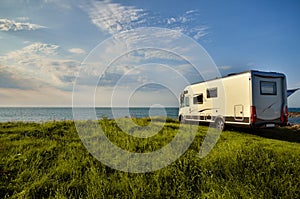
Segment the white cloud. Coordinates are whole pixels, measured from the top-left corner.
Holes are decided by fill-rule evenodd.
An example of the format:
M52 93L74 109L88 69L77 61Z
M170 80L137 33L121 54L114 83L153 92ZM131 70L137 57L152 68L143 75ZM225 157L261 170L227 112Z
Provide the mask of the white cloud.
M91 19L92 23L94 24L103 31L110 34L114 34L118 32L131 29L135 27L135 25L143 22L143 18L145 15L144 9L139 9L133 6L124 6L118 3L112 3L106 0L107 1L92 1L87 5L83 5L82 7L88 14Z
M171 24L176 22L176 19L172 17L167 19L167 24Z
M195 10L189 10L185 12L187 13L185 14L189 14L196 13L199 11Z
M191 30L192 35L193 33L193 38L196 40L200 39L201 38L202 38L208 34L208 29L210 29L206 26L200 26L202 27L198 27Z
M45 28L45 27L40 25L29 23L19 22L13 21L15 20L4 19L0 19L0 30L3 31L14 31L31 30L35 30L43 28Z
M64 89L70 89L76 72L80 64L78 61L67 59L58 54L60 48L57 45L40 43L34 43L19 50L13 51L8 53L3 56L0 56L0 74L4 73L6 70L6 74L10 74L8 82L9 80L13 86L16 87L19 85L19 89L23 87L19 84L23 79L25 83L29 79L31 83L26 86L27 90L28 88L35 89L39 87L50 86L59 88ZM0 87L6 87L4 86L0 84Z
M75 54L85 54L86 53L85 50L84 50L80 48L70 48L68 51Z
M17 52L20 52L32 54L37 54L49 56L52 55L56 55L59 47L58 45L48 44L37 42L39 43L34 43L30 45L25 47L20 51Z

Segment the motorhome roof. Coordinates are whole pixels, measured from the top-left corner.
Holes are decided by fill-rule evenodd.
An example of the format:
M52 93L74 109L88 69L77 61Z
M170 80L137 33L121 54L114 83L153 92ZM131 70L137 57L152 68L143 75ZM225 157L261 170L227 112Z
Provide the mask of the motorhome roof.
M268 71L269 72L265 71L251 70L247 70L249 71L246 71L238 73L231 73L226 76L223 77L227 77L230 76L239 75L245 73L250 73L258 75L262 75L277 76L283 76L285 75L281 73Z
M192 85L205 82L211 81L224 78L230 77L243 74L248 73L250 73L256 75L268 76L277 77L284 77L286 76L282 73L274 72L270 72L254 70L247 70L249 71L245 71L237 73L231 73L225 76L214 78L216 79L211 79L204 81L196 82L192 84L190 85Z

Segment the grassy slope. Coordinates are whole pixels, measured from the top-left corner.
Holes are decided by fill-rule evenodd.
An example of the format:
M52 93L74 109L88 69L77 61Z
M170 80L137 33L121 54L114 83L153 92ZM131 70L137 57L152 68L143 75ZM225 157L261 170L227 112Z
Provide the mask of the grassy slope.
M197 136L187 152L170 166L154 172L143 174L126 173L114 170L104 165L91 156L80 141L73 122L49 122L44 124L28 123L0 123L0 197L25 198L105 198L109 197L118 198L164 198L168 197L189 198L227 198L231 197L256 198L272 198L277 197L300 198L300 147L299 140L300 134L299 130L277 129L252 134L243 132L226 131L222 133L221 137L212 152L207 157L200 159L197 155L208 127L199 127ZM149 139L142 141L137 138L133 138L121 132L114 121L103 120L102 125L110 139L118 145L131 151L153 151L170 142L179 126L175 121L169 120L160 133ZM147 120L139 118L136 122L143 125L147 124Z

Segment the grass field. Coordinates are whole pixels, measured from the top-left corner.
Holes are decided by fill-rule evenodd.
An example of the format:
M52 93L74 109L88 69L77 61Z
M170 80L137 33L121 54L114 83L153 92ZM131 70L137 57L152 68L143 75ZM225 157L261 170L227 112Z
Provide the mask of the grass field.
M300 131L296 129L274 129L262 131L250 132L237 130L223 132L217 144L209 155L201 159L198 154L208 127L202 126L198 128L196 138L190 147L180 158L170 165L157 171L146 173L128 173L111 169L94 158L83 145L76 131L74 123L70 121L60 121L58 122L36 123L24 123L20 122L6 123L0 123L0 198L300 198ZM107 136L113 142L126 150L140 152L150 152L156 150L169 143L176 134L179 126L178 122L168 119L162 130L151 138L143 139L130 136L121 131L113 120L102 119L100 122ZM136 119L135 122L142 126L148 124L148 119ZM128 131L135 132L134 128L128 127Z

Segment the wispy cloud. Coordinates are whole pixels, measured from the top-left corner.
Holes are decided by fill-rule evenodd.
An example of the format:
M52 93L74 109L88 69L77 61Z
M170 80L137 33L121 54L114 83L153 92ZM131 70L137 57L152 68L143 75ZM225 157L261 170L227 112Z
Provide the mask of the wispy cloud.
M13 20L7 19L0 19L0 30L3 31L7 32L8 31L14 31L31 30L35 30L43 28L46 28L43 26L39 25L30 23L22 22L17 22Z
M75 54L85 54L86 52L86 51L80 48L70 48L68 51Z
M103 31L112 34L118 33L118 32L131 29L135 27L139 24L144 23L144 18L147 14L143 9L139 9L133 6L125 6L118 3L113 3L107 0L104 1L92 1L91 0L89 4L85 4L81 6L88 14L93 24L95 25Z
M205 26L199 26L201 27L192 28L190 32L191 35L192 33L192 37L196 40L200 40L199 39L204 37L210 33L208 33L209 27Z
M175 56L172 52L182 53L190 51L191 46L183 45L182 43L174 45L174 41L182 37L182 33L186 34L197 40L207 35L209 27L198 23L199 13L197 10L189 10L177 16L164 17L158 14L133 6L124 5L120 3L114 3L109 0L101 1L95 1L91 0L88 4L82 4L81 8L87 13L90 18L92 23L102 31L108 34L113 35L114 39L107 45L105 50L100 49L97 58L98 65L94 63L97 67L87 67L86 73L93 76L97 76L102 63L109 59L114 59L130 49L143 47L152 46L153 42L158 43L157 47L163 49L167 49L171 52L155 49L142 49L129 53L125 56L119 57L117 63L105 73L103 80L103 85L111 85L117 82L126 72L128 66L133 66L145 63L156 62L167 65L171 63L174 68L182 64L183 57ZM130 30L137 28L142 28L145 27L154 27L171 29L173 31L165 31L153 28L152 30L146 29L142 29L136 32ZM138 82L140 75L134 74L127 74L133 78L128 78L128 82ZM149 37L149 31L152 32L151 37ZM149 66L149 71L153 70ZM89 82L87 78L85 83ZM135 67L128 67L131 69Z
M59 46L57 45L52 44L48 44L37 42L39 43L34 43L25 47L20 51L15 51L21 54L23 53L26 54L30 54L43 55L47 56L56 55L59 48Z
M129 6L123 5L119 3L114 3L109 0L101 1L95 1L91 0L88 4L84 4L80 7L89 15L92 23L96 26L102 31L110 34L114 34L119 32L141 27L156 27L167 28L179 31L192 37L197 40L207 35L209 27L199 23L199 12L196 10L189 10L178 16L164 17L158 14L155 14L147 10L139 8L135 6Z
M199 11L197 10L189 10L184 13L178 16L175 16L160 20L162 22L161 26L172 29L176 30L180 30L181 32L190 36L197 40L204 37L209 34L209 27L206 25L201 24L198 22L200 17L199 15Z

